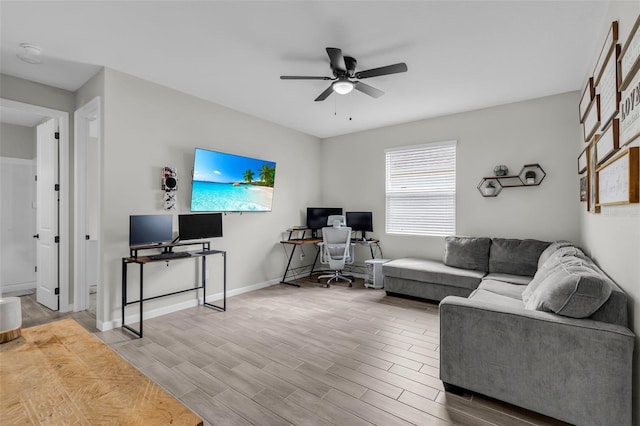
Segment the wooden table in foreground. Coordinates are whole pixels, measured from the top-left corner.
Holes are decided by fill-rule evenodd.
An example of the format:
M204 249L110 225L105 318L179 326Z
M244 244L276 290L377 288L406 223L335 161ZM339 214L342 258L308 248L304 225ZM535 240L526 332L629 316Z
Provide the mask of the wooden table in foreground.
M203 421L182 404L124 360L101 341L70 318L60 321L24 329L20 338L0 345L0 381L2 385L0 400L1 424L72 424L165 425L202 425Z

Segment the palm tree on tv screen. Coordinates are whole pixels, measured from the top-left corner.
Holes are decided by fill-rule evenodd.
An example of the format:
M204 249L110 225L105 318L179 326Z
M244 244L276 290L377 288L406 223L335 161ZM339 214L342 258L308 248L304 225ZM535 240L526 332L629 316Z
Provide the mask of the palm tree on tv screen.
M260 179L268 186L273 186L274 184L275 171L275 167L270 167L269 164L265 163L266 164L263 164L260 170Z
M254 177L254 173L251 169L247 169L244 173L244 180L249 183L251 183L252 182Z

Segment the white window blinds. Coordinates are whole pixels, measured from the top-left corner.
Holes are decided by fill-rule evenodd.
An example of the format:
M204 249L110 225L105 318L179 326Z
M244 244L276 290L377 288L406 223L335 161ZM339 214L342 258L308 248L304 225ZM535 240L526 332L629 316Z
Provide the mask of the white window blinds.
M455 234L456 157L456 141L444 142L386 150L386 233L393 234L446 236Z

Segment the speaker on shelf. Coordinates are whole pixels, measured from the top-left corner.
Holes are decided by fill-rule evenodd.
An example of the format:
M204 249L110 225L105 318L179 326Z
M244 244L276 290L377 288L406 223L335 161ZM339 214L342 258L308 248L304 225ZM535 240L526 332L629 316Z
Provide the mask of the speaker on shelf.
M177 182L178 184L176 168L168 166L163 167L162 180L162 190L168 192L177 191Z

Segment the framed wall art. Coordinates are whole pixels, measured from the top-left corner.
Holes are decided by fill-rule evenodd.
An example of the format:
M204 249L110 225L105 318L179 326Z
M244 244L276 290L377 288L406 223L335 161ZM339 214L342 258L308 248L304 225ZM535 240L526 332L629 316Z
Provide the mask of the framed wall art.
M601 206L635 203L640 202L640 197L639 162L638 162L640 147L630 147L614 156L596 170L598 195L597 204Z
M587 190L587 176L585 175L581 177L580 178L580 202L586 202L588 197Z
M596 131L599 127L600 121L600 98L597 94L589 106L586 113L583 123L583 129L584 141L589 142Z
M608 56L603 65L597 85L596 90L600 97L600 128L605 128L612 118L617 114L620 100L620 92L618 86L617 60L620 51L620 47L617 43L610 51Z
M587 149L588 164L587 169L587 210L592 213L600 213L600 206L598 200L598 183L596 169L595 141L590 143Z
M619 107L620 131L620 143L623 146L631 142L635 139L640 136L640 71L636 71L635 75L632 81L622 93Z
M591 76L587 81L585 88L583 90L581 98L579 105L579 122L583 123L587 112L590 105L595 95L595 89L593 83L593 79Z
M598 85L600 78L604 69L604 65L607 61L611 52L611 51L616 44L618 40L618 21L613 21L611 25L603 46L600 53L593 72L594 80L594 86Z
M619 149L619 119L614 119L609 124L596 141L596 161L598 165L602 164L605 161Z
M585 147L581 153L578 158L578 174L581 174L587 171L587 161L588 163L587 154L587 148L589 147Z
M619 84L620 90L625 90L640 67L640 14L639 14L624 46L622 49L619 59Z

